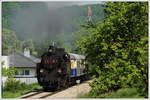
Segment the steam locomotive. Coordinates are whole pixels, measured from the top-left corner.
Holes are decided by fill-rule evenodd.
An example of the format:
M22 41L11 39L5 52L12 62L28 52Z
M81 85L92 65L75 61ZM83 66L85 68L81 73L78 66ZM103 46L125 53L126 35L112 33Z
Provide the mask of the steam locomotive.
M44 53L41 57L41 63L38 63L37 66L37 77L38 83L42 86L44 90L56 90L68 87L69 86L76 83L76 80L80 80L82 81L86 79L88 73L84 70L88 68L85 65L85 56L71 53L67 53L64 48L58 48L51 44L47 52Z

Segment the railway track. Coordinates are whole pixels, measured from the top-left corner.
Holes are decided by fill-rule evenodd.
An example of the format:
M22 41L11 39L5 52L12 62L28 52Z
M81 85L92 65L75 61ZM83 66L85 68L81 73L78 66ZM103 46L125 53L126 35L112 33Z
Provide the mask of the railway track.
M58 93L73 87L74 86L76 86L78 84L71 86L67 88L62 89L54 92L45 92L42 90L40 90L36 92L32 92L21 97L19 98L22 99L29 99L27 98L34 99L39 99L46 98ZM88 81L85 81L80 84L87 83L88 83Z
M26 98L30 98L31 97L39 94L43 92L41 91L37 92L33 92L28 94L21 97L19 97L23 99Z
M42 91L34 92L27 94L19 98L21 98L21 99L34 98L40 98L38 99L43 98L45 98L55 94L62 91L66 90L68 88L60 90L53 92L46 92Z
M45 98L53 95L58 93L67 89L66 87L65 89L56 91L57 92L53 92L49 94L45 95L39 98Z
M20 99L33 98L45 98L53 95L60 92L72 87L73 86L66 88L53 92L45 92L42 90L35 92L30 93L25 95L21 97L20 98Z

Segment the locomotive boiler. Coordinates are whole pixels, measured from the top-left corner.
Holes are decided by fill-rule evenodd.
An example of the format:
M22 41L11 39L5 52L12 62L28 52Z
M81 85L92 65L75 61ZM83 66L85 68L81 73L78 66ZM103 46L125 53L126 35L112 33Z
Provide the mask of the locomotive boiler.
M58 48L52 45L51 45L48 50L48 51L44 53L41 57L41 63L38 63L37 66L37 78L38 82L44 89L45 90L54 90L63 88L67 87L72 84L75 84L76 80L78 79L82 81L85 80L87 74L84 70L88 67L85 66L85 56L71 53L67 53L64 48Z

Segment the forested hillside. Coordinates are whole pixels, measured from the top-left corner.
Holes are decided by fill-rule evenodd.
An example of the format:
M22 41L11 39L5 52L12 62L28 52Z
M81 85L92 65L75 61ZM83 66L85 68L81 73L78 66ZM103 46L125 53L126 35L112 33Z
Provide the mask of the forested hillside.
M51 42L51 41L55 41L55 43L58 47L62 47L66 49L69 52L77 52L75 44L76 44L76 40L79 39L81 34L77 34L79 33L77 32L81 27L83 25L87 23L87 11L88 5L71 5L67 6L64 4L52 4L55 6L49 5L46 3L37 3L39 2L34 3L30 2L31 3L10 3L4 2L2 6L2 10L3 16L2 14L3 22L3 43L3 54L7 54L7 50L8 46L12 46L16 48L17 50L21 50L25 48L26 47L31 49L31 53L35 55L40 56L47 49ZM91 8L92 20L95 24L96 23L104 18L104 11L103 13L104 7L100 4L92 4L94 5L90 5ZM8 41L12 39L7 39L5 38L7 34L11 34L12 33L14 34L16 38L13 38L17 41ZM88 32L86 35L89 34Z

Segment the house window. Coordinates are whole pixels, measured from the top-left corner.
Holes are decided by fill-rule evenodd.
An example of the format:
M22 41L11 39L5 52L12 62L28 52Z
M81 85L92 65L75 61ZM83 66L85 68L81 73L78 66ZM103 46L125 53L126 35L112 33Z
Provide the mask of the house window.
M28 70L21 70L20 76L21 75L30 75L30 71Z
M19 73L17 72L15 72L15 75L19 75Z
M24 70L22 70L20 75L24 75Z
M29 75L29 70L25 70L25 75Z

